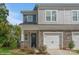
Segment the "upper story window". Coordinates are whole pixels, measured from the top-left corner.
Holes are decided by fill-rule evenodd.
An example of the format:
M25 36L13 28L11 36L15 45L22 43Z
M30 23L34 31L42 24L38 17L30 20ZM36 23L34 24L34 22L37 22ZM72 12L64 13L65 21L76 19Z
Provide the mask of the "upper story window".
M56 11L52 11L52 21L56 21Z
M51 21L49 22L56 21L56 11L50 10L46 10L46 14L45 12L46 17L46 21Z
M51 11L46 11L46 21L51 21Z
M79 21L79 11L73 11L73 21Z
M23 15L23 23L30 24L37 24L37 20L36 15Z
M31 15L25 17L27 17L27 22L33 22L33 16L29 16Z

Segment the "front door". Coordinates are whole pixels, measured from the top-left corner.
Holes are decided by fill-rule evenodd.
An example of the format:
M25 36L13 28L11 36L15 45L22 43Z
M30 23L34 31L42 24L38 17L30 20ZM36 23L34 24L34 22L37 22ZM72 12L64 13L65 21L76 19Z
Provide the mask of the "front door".
M32 48L36 48L36 33L31 33L31 46Z

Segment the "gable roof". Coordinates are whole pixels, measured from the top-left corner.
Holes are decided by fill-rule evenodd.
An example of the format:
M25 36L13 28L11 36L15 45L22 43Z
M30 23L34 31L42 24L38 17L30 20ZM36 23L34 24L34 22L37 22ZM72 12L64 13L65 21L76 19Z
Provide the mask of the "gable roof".
M40 4L36 4L35 7L35 8L40 9L64 9L62 8L67 9L79 9L79 3L38 3Z

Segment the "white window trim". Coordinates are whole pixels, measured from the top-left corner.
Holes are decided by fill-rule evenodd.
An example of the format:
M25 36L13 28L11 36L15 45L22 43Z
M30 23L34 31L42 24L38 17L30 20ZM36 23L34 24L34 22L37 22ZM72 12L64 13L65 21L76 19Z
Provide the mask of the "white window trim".
M27 20L28 20L28 16L31 16L33 18L33 16L31 15L27 15ZM32 20L33 23L33 19ZM29 21L27 21L27 22L28 22Z
M57 20L57 11L59 10L45 10L45 22L56 22ZM46 18L46 11L51 11L51 21L47 21ZM52 21L52 11L56 11L56 21Z
M79 10L72 10L71 14L72 12L72 22L79 22L79 21L73 21L73 11L75 11L79 12ZM77 14L77 16L78 16L78 15Z

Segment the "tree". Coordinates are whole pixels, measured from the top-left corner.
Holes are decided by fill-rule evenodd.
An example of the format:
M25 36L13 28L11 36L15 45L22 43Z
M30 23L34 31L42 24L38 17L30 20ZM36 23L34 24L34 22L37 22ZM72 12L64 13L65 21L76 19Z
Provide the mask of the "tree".
M8 24L4 22L0 22L0 44L1 48L6 42L6 46L9 40L10 40L9 35L10 37L9 33L10 35L11 30Z
M0 8L0 22L5 21L3 22L8 22L7 19L8 14L9 16L9 12L5 5L6 4L0 4L1 5L4 7Z
M19 26L15 25L14 26L12 25L8 25L8 23L2 22L0 24L0 47L6 47L17 48L18 46L18 45L20 38L20 33L21 31Z
M16 25L14 27L14 31L15 33L14 34L16 38L17 42L17 48L19 45L20 37L21 31L20 27Z
M20 27L17 25L13 25L15 26L11 26L12 31L11 31L10 35L11 33L11 44L12 42L11 46L14 48L15 46L15 48L19 47L20 35L20 31L21 33ZM13 45L14 45L14 46L13 47Z
M5 4L1 3L0 4L0 47L2 47L6 42L6 45L7 45L6 41L7 43L9 40L9 35L8 35L10 32L11 31L7 20L7 17L9 13L7 12L9 12L6 7Z
M0 8L0 47L9 47L13 48L18 46L18 44L20 37L20 27L16 25L13 25L9 24L8 20L7 22L7 17L9 13L9 12L6 8L4 3L3 6L4 4L4 8ZM14 45L15 45L15 46L14 47Z

